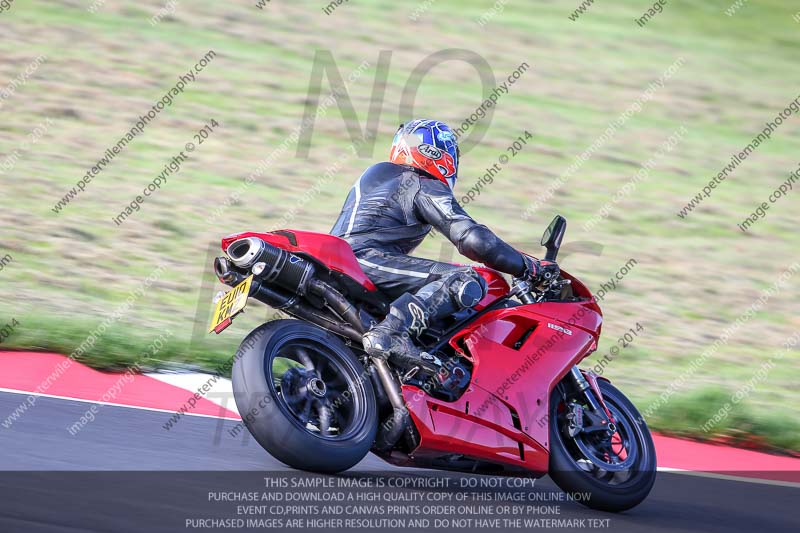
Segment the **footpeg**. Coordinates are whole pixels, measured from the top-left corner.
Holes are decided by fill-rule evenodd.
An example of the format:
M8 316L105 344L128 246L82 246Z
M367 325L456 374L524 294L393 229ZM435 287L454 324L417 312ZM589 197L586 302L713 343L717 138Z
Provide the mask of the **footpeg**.
M441 367L443 363L438 357L427 352L420 352L420 358L424 361L434 365L437 367Z
M415 367L435 375L441 367L441 363L437 365L429 360L424 359L419 356L415 357L406 353L392 353L390 356L390 360L404 369L410 369L409 372ZM438 357L434 359L438 362Z
M401 380L402 384L407 382L412 378L419 372L420 368L419 366L415 366L409 370L402 376Z

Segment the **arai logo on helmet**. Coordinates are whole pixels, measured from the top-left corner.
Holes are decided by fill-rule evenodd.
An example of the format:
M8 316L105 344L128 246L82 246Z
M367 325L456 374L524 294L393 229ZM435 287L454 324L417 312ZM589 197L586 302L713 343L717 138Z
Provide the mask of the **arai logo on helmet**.
M434 146L433 145L422 143L417 148L421 155L429 159L437 160L442 157L442 151Z

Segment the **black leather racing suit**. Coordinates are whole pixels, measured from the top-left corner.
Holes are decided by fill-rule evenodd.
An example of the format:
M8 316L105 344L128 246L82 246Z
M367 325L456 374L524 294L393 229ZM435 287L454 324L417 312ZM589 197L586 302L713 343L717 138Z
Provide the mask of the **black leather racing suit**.
M410 166L384 162L373 165L364 172L349 193L338 219L330 233L345 239L351 246L363 270L382 292L394 300L391 312L402 317L412 315L403 307L412 301L424 306L420 324L409 317L405 325L415 334L420 333L431 319L442 317L475 304L485 295L486 287L484 281L472 268L408 256L434 228L451 241L462 255L500 271L517 276L525 276L529 268L528 260L519 252L499 238L485 226L474 221L456 201L448 185Z

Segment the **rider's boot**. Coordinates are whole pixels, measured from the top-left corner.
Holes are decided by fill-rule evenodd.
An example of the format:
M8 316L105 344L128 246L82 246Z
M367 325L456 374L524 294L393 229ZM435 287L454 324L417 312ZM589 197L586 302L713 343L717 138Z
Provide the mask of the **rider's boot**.
M441 364L439 359L423 351L414 344L413 340L428 327L428 316L424 302L414 295L406 293L392 303L389 314L384 320L370 329L363 337L363 343L364 349L370 356L391 359L402 366L408 368L419 366L431 372L437 372Z

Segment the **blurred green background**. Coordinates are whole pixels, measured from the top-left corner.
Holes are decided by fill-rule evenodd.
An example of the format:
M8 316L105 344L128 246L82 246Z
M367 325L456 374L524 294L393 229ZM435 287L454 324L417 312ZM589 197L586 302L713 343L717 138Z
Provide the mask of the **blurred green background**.
M579 0L524 2L433 0L416 3L354 0L325 15L325 2L274 0L261 9L252 2L66 1L18 1L0 15L0 91L17 79L38 56L46 56L34 73L0 104L0 255L13 257L0 272L0 326L15 319L20 323L0 347L71 352L161 263L167 268L150 289L80 359L98 368L119 368L140 359L142 351L165 329L172 333L168 346L148 363L156 368L179 360L211 370L231 356L244 334L270 314L255 307L218 338L205 335L213 293L221 288L209 270L221 236L238 231L287 227L328 232L354 179L371 163L385 159L397 124L412 117L399 102L413 70L432 54L447 49L469 49L487 61L498 84L525 61L531 66L498 102L481 143L463 157L458 192L465 193L525 129L534 137L467 209L477 219L536 255L540 233L556 212L569 219L566 246L574 250L600 246L600 255L572 252L561 264L596 290L632 257L639 263L602 302L606 320L598 360L637 322L645 329L604 371L646 411L673 380L686 376L669 400L646 416L652 426L677 433L754 440L800 451L796 349L775 362L775 367L711 434L699 428L799 328L798 303L800 276L795 275L700 368L687 374L692 362L799 257L797 191L782 199L745 235L736 226L798 167L800 116L790 118L685 220L676 213L800 92L798 24L792 17L799 8L790 1L750 2L728 17L729 0L672 1L642 29L635 22L652 4L641 1L596 2L575 21L569 19ZM479 74L468 62L452 60L437 65L422 79L412 112L459 125L483 99ZM298 157L296 143L270 157L314 109L311 68L319 50L329 52L344 79L368 62L361 75L346 87L355 113L331 105L316 118L307 157ZM210 49L218 54L202 73L59 215L50 209L123 134ZM669 67L682 58L682 66L580 166L542 207L523 220L523 212ZM119 228L111 221L212 118L221 125L143 207ZM632 177L674 131L684 126L687 134L591 231L582 228ZM352 156L347 126L364 130L371 105L379 111L375 149L363 157ZM381 50L391 54L383 100L372 103ZM417 252L421 256L454 258L441 237L432 237ZM235 205L209 217L269 157ZM331 92L330 81L323 77L320 101ZM29 135L41 123L45 131L34 144ZM156 25L150 22L162 9L169 11ZM316 185L320 193L302 199Z

